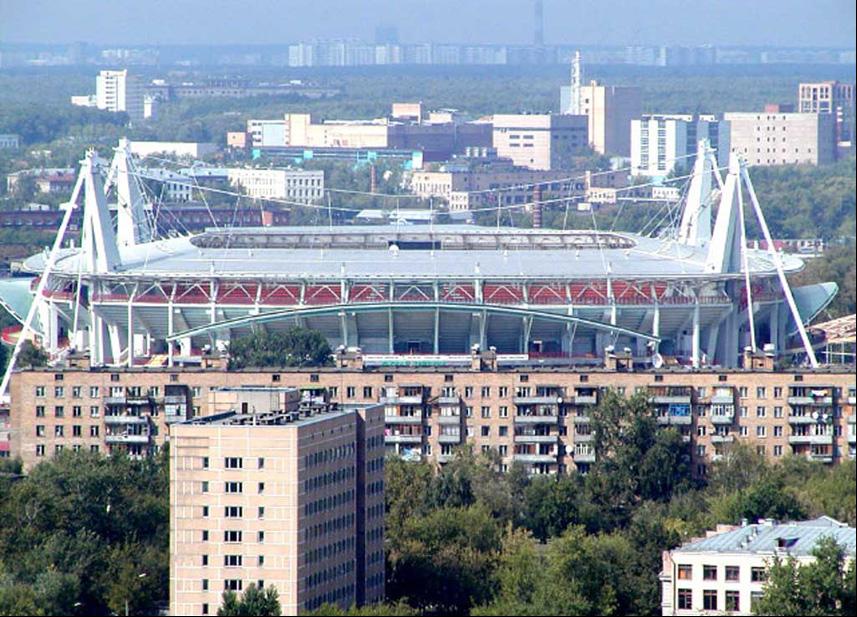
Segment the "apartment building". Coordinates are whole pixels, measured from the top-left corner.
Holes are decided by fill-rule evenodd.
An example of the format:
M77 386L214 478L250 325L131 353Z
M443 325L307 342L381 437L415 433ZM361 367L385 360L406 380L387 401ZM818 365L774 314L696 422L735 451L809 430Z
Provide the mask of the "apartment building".
M127 113L131 122L136 122L144 119L144 93L143 84L138 77L132 74L127 69L122 71L108 70L101 70L96 79L96 105L98 109L114 112L123 112Z
M719 166L724 167L728 164L730 148L730 127L729 122L717 119L714 115L698 115L686 114L660 115L645 115L641 118L635 119L630 123L631 149L631 175L659 178L664 178L674 171L685 171L693 168L698 140L705 138L715 151Z
M170 454L170 614L216 615L224 590L239 593L252 583L259 587L274 586L278 592L283 615L297 615L330 602L344 609L383 600L384 594L384 466L383 407L379 405L314 406L296 402L287 389L275 388L269 400L286 400L283 409L260 412L227 411L172 426ZM263 388L248 393L259 402L267 398ZM234 392L240 401L244 393Z
M660 425L675 427L691 445L694 471L699 477L736 442L746 442L773 461L792 454L830 465L857 456L855 421L856 376L845 366L816 370L774 371L764 358L761 365L747 363L745 369L689 369L633 370L618 365L585 367L552 366L513 357L507 361L485 352L464 363L426 359L414 366L390 364L389 359L376 364L353 352L337 359L341 366L315 369L265 370L227 372L216 368L90 368L86 366L18 371L12 376L10 420L12 456L20 456L28 468L63 448L109 451L122 447L138 455L158 451L176 421L208 415L219 409L210 393L225 387L243 386L307 388L308 396L341 404L384 403L387 449L412 458L419 456L440 464L447 461L457 443L466 442L479 451L497 451L505 469L517 461L534 473L585 471L592 462L590 412L608 387L627 397L639 392L647 393L656 408Z
M811 554L818 541L824 537L832 537L844 549L847 559L853 560L855 556L855 529L826 516L814 520L786 523L763 519L754 524L744 521L742 525L719 525L702 538L695 538L675 549L663 552L663 567L660 576L662 591L662 615L674 616L738 614L751 614L755 603L763 594L770 566L774 559L794 558L800 565L816 559Z
M324 170L276 169L260 169L228 168L226 171L229 184L242 188L248 196L259 198L281 199L309 203L321 200L324 194Z
M803 113L830 114L835 118L836 142L840 151L847 151L852 144L854 101L854 85L835 81L826 81L811 83L800 83L798 89L798 112Z
M836 159L835 117L828 114L751 112L747 113L729 112L724 114L724 119L730 123L730 150L740 155L751 165L771 165L806 164L819 165L831 163Z
M496 114L492 117L493 129L493 145L499 157L511 159L516 166L539 170L570 169L573 156L585 153L590 141L587 116L578 115L539 114Z

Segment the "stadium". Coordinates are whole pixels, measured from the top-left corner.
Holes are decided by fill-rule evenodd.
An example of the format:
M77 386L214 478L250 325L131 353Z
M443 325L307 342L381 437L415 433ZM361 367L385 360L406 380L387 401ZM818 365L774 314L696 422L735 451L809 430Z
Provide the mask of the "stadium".
M652 236L631 233L450 225L403 225L210 229L198 235L156 239L148 225L130 153L121 146L109 169L91 152L83 162L71 203L84 202L81 246L62 246L63 226L53 250L27 259L23 267L35 278L0 281L2 303L55 357L73 350L89 352L93 365L159 365L198 362L206 354L255 329L278 330L298 325L322 331L333 347L357 348L378 362L448 363L468 356L474 348L495 349L501 358L576 365L599 364L607 350L626 350L640 363L735 366L746 346L784 354L791 341L803 341L810 360L816 362L803 327L838 291L834 282L789 289L785 276L803 269L802 259L766 249L747 249L744 212L753 206L770 247L774 247L745 167L734 155L724 179L703 141L677 219ZM106 200L111 190L117 194L118 210L114 221Z

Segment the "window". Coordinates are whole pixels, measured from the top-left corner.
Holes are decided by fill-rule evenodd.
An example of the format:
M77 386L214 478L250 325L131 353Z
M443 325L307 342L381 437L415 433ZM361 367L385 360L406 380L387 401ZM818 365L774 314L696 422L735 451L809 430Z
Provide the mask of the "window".
M243 583L241 579L224 579L224 590L233 591L241 591L243 587Z
M243 558L242 560L242 555L224 555L224 567L238 567L242 566Z
M202 460L202 468L204 469L208 469L209 467L209 457L203 457Z
M736 612L740 611L740 593L736 590L727 590L725 593L725 610L728 612Z
M262 520L265 516L265 507L263 506L259 506L258 509L258 518Z
M224 542L229 543L238 543L242 541L242 531L238 530L226 530L224 533Z
M739 580L740 574L740 566L725 566L725 580L734 582Z
M258 493L260 494L264 493L265 489L265 483L263 482L259 482L258 485Z
M226 457L224 463L225 469L242 469L243 465L243 459L239 457Z
M209 491L209 482L207 481L202 481L201 484L201 492L206 493L210 492Z
M684 565L678 565L678 579L683 580L692 580L692 565L686 564Z
M678 604L677 608L681 610L692 610L692 590L688 589L678 589Z
M209 588L209 580L207 579L202 579L202 589L203 591L207 591Z
M207 530L202 530L202 541L204 541L204 542L209 540L209 531Z
M224 516L227 518L241 518L243 515L243 507L239 506L225 506Z
M45 417L45 408L43 405L40 405L36 406L36 417Z
M265 468L265 461L264 457L259 457L258 459L258 463L257 468L260 469L260 470Z
M764 592L756 591L752 591L750 595L750 605L751 611L754 609L758 601L762 599Z
M230 481L225 483L225 493L243 493L243 483L241 482Z
M208 566L208 556L207 554L203 554L201 557L201 565L204 566Z
M703 580L710 581L717 580L717 566L709 565L703 565Z
M718 595L716 590L703 590L703 606L704 610L709 611L714 611L718 610L717 605L717 595Z
M767 582L767 570L763 567L751 567L751 582Z

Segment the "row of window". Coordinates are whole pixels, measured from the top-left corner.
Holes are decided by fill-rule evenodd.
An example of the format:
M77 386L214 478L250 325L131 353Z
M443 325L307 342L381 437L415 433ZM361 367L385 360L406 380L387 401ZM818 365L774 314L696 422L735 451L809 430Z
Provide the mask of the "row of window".
M737 582L740 578L740 566L734 565L727 565L723 567L724 573L724 580L730 582ZM678 580L693 580L693 566L690 564L679 564L677 567ZM702 580L709 581L714 581L718 580L719 567L715 565L703 565L703 575ZM754 567L751 567L751 582L763 583L767 580L767 571L765 567Z
M741 612L740 592L736 590L726 590L724 593L724 602L721 610L719 602L719 592L716 590L703 590L703 610L708 611L716 611L723 610L727 612L737 613ZM694 610L692 589L678 589L677 596L677 608L680 610ZM751 602L751 610L756 603L762 596L764 592L751 592L750 596Z

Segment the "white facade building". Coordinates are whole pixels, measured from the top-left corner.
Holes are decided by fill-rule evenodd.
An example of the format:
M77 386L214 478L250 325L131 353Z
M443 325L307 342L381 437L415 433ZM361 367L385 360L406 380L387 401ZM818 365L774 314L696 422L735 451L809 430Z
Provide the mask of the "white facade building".
M631 175L662 178L674 171L688 170L692 168L699 139L707 138L715 151L719 166L727 166L730 149L730 125L728 121L718 119L712 115L699 115L681 114L679 115L646 115L631 122Z
M245 193L251 197L289 200L301 202L315 202L323 199L324 187L324 172L320 170L272 169L253 169L233 168L228 170L228 180L231 185L242 187Z
M100 109L115 112L126 112L132 122L144 120L144 92L143 85L137 77L129 73L127 69L122 71L102 70L96 78L96 106Z
M783 524L763 519L756 524L732 525L720 525L706 537L694 539L678 548L663 553L663 568L660 576L662 587L662 614L679 616L735 614L750 614L755 601L763 595L769 568L775 558L794 557L800 564L814 560L812 552L819 540L827 536L833 537L843 548L849 560L855 557L855 529L825 516L813 520Z
M19 148L20 144L20 140L19 135L15 134L0 134L0 149L15 149Z
M157 141L132 141L130 144L131 153L141 158L154 155L169 155L177 157L201 158L217 151L217 147L214 143L204 142L179 142Z

